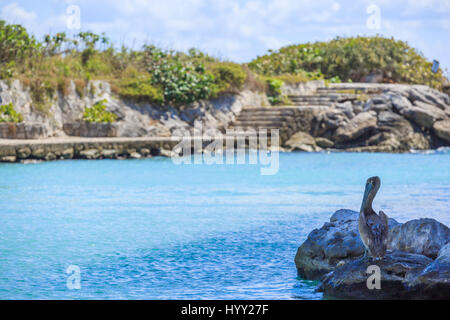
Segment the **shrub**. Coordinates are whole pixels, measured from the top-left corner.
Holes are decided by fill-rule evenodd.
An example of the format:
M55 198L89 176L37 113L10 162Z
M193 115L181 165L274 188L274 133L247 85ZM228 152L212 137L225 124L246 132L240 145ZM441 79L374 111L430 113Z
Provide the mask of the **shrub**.
M214 76L214 82L216 86L215 93L218 94L224 92L235 92L241 90L247 78L247 74L240 65L235 63L229 62L223 63L216 63L212 64L209 68Z
M14 110L14 107L12 103L8 103L10 104L2 105L0 107L0 122L11 122L18 123L23 121L23 115L19 113Z
M118 94L123 98L139 102L153 102L157 104L161 104L164 102L164 98L163 93L161 89L153 86L150 83L151 79L123 79L119 84L119 89Z
M273 105L279 104L283 102L283 98L281 90L282 84L283 86L283 81L278 79L276 79L270 78L266 80L268 87L267 95L269 102Z
M7 64L12 61L18 62L23 60L29 53L34 47L36 43L35 39L27 33L26 29L20 25L14 24L7 24L4 20L0 20L0 65Z
M104 99L97 102L91 107L86 108L83 115L83 120L92 123L111 123L116 121L117 117L116 115L110 112L106 111L106 105L107 101L108 100Z
M373 73L381 73L385 82L412 83L425 84L435 88L441 89L446 80L441 70L434 74L430 71L432 63L426 60L421 53L412 48L405 42L376 36L377 37L359 37L337 38L328 42L319 42L288 46L264 56L259 57L250 63L249 67L256 72L268 76L275 76L285 74L297 74L303 71L312 72L320 71L326 79L334 79L331 81L360 81L365 77Z

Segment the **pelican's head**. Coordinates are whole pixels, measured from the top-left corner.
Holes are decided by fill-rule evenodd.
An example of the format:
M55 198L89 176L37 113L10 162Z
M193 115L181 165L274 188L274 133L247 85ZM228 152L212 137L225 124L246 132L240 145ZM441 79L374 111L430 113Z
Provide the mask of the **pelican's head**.
M368 178L366 183L364 195L361 207L361 211L367 208L371 208L372 202L379 188L380 188L381 182L380 178L377 176L376 176Z
M381 181L379 177L377 176L373 176L375 177L369 177L371 178L367 179L366 186L366 191L367 189L369 193L376 193L380 187L381 183Z

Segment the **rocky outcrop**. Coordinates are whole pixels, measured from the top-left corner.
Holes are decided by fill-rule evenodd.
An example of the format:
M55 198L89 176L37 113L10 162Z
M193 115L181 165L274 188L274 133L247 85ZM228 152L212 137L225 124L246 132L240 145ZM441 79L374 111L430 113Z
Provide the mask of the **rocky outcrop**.
M429 298L418 292L414 291L409 288L406 279L411 277L411 274L427 267L433 260L422 255L400 252L388 252L383 260L377 261L367 258L360 258L343 265L337 268L332 272L324 276L319 287L319 291L324 292L324 295L329 297L349 299L397 299L420 298ZM375 266L379 267L380 273L380 289L374 288L370 289L367 284L369 277L372 273L370 266Z
M89 81L81 95L72 81L65 95L58 93L54 98L47 101L44 107L37 107L33 101L30 89L17 80L8 83L0 80L0 105L12 103L16 111L23 115L25 127L31 124L39 124L43 129L42 136L30 135L20 136L20 138L30 139L46 137L56 137L69 135L86 136L112 136L111 130L105 133L103 129L91 127L75 127L82 119L84 111L87 107L92 107L96 102L106 99L107 111L114 113L117 117L114 136L123 137L170 137L176 130L185 129L192 130L195 120L202 124L204 130L211 129L225 130L228 125L244 107L268 104L266 96L259 93L245 90L237 94L228 94L212 100L200 101L188 106L157 106L147 102L138 103L121 99L112 92L110 84L105 81ZM10 136L2 136L6 139Z
M369 257L363 258L364 248L358 232L358 212L343 209L333 213L329 223L325 223L320 229L313 230L308 236L306 240L298 249L295 259L296 266L300 277L311 280L322 280L319 288L325 295L340 298L375 299L389 299L402 298L421 299L450 297L450 229L446 226L433 219L417 219L401 224L393 219L389 219L388 253L384 259L377 261ZM367 286L367 268L371 265L376 265L380 267L381 275L381 290L370 290Z
M437 299L450 299L450 243L442 247L437 258L424 269L419 269L406 275L406 279L407 289L410 291L415 292L417 297Z
M72 82L64 97L60 92L43 107L37 108L31 97L30 90L17 79L10 84L0 80L0 104L13 103L16 110L24 116L24 123L17 127L18 138L32 138L68 136L168 137L185 130L192 131L195 123L201 124L204 131L212 129L224 132L227 128L242 127L272 128L280 130L280 144L288 150L317 151L324 149L338 149L351 151L386 152L405 152L450 146L450 97L446 94L422 85L410 85L367 83L349 83L325 85L322 80L303 84L285 84L282 89L284 95L303 99L301 104L281 107L268 106L267 97L262 93L245 90L237 94L228 94L212 100L202 101L183 106L156 106L148 102L136 103L121 99L112 92L108 81L90 81L80 96ZM109 129L80 124L85 109L105 98L108 111L117 115L117 122ZM301 147L286 146L286 141L299 145L292 140L299 140L298 132L310 135L316 142L302 143ZM14 137L13 131L6 125L0 128L0 137ZM34 124L39 124L42 130L32 129Z
M341 101L318 113L312 120L309 129L298 128L313 136L325 138L333 142L333 148L354 151L406 152L412 150L422 150L436 148L450 145L450 99L448 95L425 86L417 85L359 84L336 84L326 88L327 92L351 91L367 93L356 94L357 99L346 101Z
M389 230L388 249L420 254L434 259L438 256L439 252L444 245L450 242L450 230L448 227L434 219L418 219L409 221L395 226Z
M364 254L364 247L359 235L358 226L358 221L359 213L352 210L342 209L335 212L330 219L330 223L326 223L319 229L313 230L308 236L306 240L298 249L295 259L296 266L299 274L302 278L313 280L317 280L327 273L333 270L340 263L344 263L355 259ZM392 228L399 224L393 219L389 219L389 227Z

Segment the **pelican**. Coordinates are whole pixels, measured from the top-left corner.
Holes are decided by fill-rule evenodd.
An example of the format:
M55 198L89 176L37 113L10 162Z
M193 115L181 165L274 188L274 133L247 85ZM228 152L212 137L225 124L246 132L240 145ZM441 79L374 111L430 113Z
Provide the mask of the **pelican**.
M372 208L372 202L380 187L381 182L379 177L375 176L368 179L366 183L364 195L359 215L359 231L361 239L365 247L365 257L368 253L377 260L383 258L386 252L386 239L388 235L388 216L381 210L378 215Z

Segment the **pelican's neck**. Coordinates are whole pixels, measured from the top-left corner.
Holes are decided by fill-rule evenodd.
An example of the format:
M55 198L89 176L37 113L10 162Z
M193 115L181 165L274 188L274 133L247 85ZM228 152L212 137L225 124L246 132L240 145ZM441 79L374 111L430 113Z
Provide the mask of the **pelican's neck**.
M365 213L369 211L373 211L372 208L372 203L374 198L377 191L375 187L373 185L369 184L367 184L365 190L360 211Z

